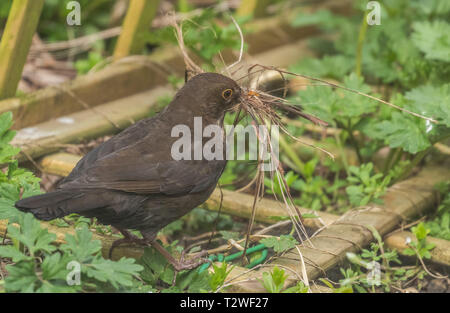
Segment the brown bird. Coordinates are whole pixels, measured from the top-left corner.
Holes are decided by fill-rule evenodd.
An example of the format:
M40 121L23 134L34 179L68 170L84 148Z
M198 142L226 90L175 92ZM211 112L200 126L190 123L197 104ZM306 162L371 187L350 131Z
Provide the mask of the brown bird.
M138 242L150 244L167 258L177 271L197 267L202 261L175 260L155 239L158 232L165 226L181 217L208 199L215 187L226 165L226 159L216 160L196 159L186 160L175 160L172 156L172 145L180 138L172 136L172 129L177 125L186 125L194 135L194 117L202 117L202 132L209 125L217 125L223 130L224 113L239 103L241 95L241 89L235 81L225 76L214 73L204 73L193 77L179 90L170 104L156 116L142 120L118 134L94 149L81 159L71 173L61 183L54 192L23 199L15 203L18 209L25 212L31 212L37 219L50 220L74 213L89 217L95 217L103 224L109 224L120 230L125 237L115 242L111 249L123 242ZM130 233L127 229L135 229L141 232L143 240ZM196 145L192 144L191 155Z

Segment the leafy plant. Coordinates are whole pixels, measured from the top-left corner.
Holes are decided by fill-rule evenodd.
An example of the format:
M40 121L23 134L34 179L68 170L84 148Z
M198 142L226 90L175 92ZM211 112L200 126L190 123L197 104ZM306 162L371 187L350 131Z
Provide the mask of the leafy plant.
M273 293L280 293L284 286L285 281L287 277L287 276L284 271L285 270L279 269L276 265L271 272L263 272L262 276L263 280L261 282L263 286L268 292Z
M210 291L212 286L219 287L221 283L218 277L225 279L223 272L219 269L220 274L216 274L214 278L214 282L211 282L210 274L206 271L199 273L195 270L176 273L173 268L163 256L153 248L149 247L144 249L144 253L139 262L144 268L141 274L142 279L151 286L154 286L158 290L165 293L176 292L203 292ZM166 248L170 253L174 253L176 241L172 245Z
M262 279L260 282L267 292L272 293L307 293L309 290L308 286L305 286L303 282L298 282L295 286L285 289L284 288L285 282L288 277L284 270L275 266L271 271L262 273Z
M223 285L227 277L233 268L228 269L228 263L224 262L222 262L221 266L218 266L214 264L212 264L213 268L213 273L211 274L209 283L212 291L216 291L219 287Z
M443 198L440 204L437 209L436 215L430 220L425 223L425 227L430 230L429 235L439 238L450 240L450 181L439 184L438 188L441 193Z
M385 176L383 179L383 174L380 173L373 175L373 163L366 163L368 164L363 164L359 167L353 166L349 167L350 176L346 177L350 185L346 189L351 204L357 206L364 206L371 202L377 203L381 203L379 197L384 194L391 178L390 176Z
M215 67L213 58L227 48L239 51L241 42L238 31L233 23L218 22L218 13L211 9L204 9L200 15L196 16L182 24L183 34L183 38L185 45L201 58L205 68L213 71ZM172 27L167 27L151 33L147 34L147 41L152 44L160 44L168 42L176 45L177 41L174 31ZM247 18L237 19L241 27L249 19Z
M424 278L425 272L420 267L402 266L396 250L390 250L385 248L381 236L372 226L371 230L377 242L372 242L369 249L363 249L361 254L347 253L347 258L352 265L348 268L341 268L340 271L343 278L339 281L341 288L349 287L361 293L371 292L375 292L380 288L387 292L391 291L391 288L401 288L403 283L416 278L420 280ZM394 263L401 265L399 266L393 266Z
M292 235L281 235L279 238L275 237L270 237L260 240L260 243L264 244L265 246L269 248L273 248L274 252L281 253L293 248L298 244L299 244L295 238L294 239Z
M11 259L14 264L6 265L8 275L5 280L5 291L10 292L62 292L119 290L124 288L133 286L133 276L137 275L142 269L141 265L134 264L134 259L123 258L116 262L105 259L101 256L101 243L97 240L92 240L92 233L85 227L78 229L75 236L66 234L66 243L59 246L59 252L55 243L56 236L41 227L39 222L30 214L19 214L17 220L18 227L11 224L8 228L8 234L13 239L14 245L0 246L0 256ZM75 277L79 275L78 281L71 285L68 280L72 279L71 264L80 271L72 273Z
M0 116L0 163L6 166L5 170L0 172L0 219L8 219L7 232L12 241L13 245L0 245L0 257L10 259L12 263L6 266L8 274L4 282L4 289L9 292L52 292L103 291L130 289L139 290L144 287L136 283L134 278L142 269L141 265L134 264L134 259L123 258L117 262L105 259L101 255L101 243L97 240L92 240L92 235L85 222L76 232L75 236L67 234L65 238L66 242L58 246L55 235L42 228L40 223L30 214L26 214L19 211L14 207L14 203L22 197L28 197L40 193L39 179L29 171L18 167L18 162L14 158L20 149L13 147L10 143L16 132L9 130L12 124L12 113L5 113ZM79 284L69 285L66 280L72 274L68 266L74 260L79 268L80 279Z
M104 58L103 57L100 52L89 52L87 58L85 59L80 59L75 62L75 67L79 75L86 74L95 66L101 62L102 62Z
M422 222L416 226L411 228L412 232L416 236L417 241L412 241L407 244L411 247L404 250L403 249L403 253L407 255L417 255L421 258L431 259L431 255L430 251L435 248L435 243L427 243L427 236L430 232L430 230L426 228L424 223Z
M349 18L323 10L310 14L301 13L291 22L295 26L316 25L328 33L335 33L339 39L331 41L322 41L320 45L313 46L320 54L325 46L328 53L319 59L304 59L291 68L300 73L339 80L344 86L373 95L373 89L363 82L380 83L385 87L383 96L399 106L409 110L437 120L439 124L379 104L366 98L337 89L321 86L312 86L298 92L293 98L308 111L317 115L343 131L336 140L339 147L349 143L355 150L360 163L367 163L384 144L388 145L392 151L384 167L386 173L402 160L411 160L410 166L405 167L403 173L399 173L398 179L404 179L411 171L429 152L434 143L444 140L450 136L449 118L450 98L449 78L450 44L448 32L450 25L445 19L450 9L445 1L437 0L427 8L418 1L395 0L381 3L383 22L375 27L368 27L366 32L362 32L361 21L365 23L365 5L361 2L357 2L356 9L361 11L360 18L354 16ZM357 29L361 30L359 38L353 35ZM349 65L354 64L354 73Z

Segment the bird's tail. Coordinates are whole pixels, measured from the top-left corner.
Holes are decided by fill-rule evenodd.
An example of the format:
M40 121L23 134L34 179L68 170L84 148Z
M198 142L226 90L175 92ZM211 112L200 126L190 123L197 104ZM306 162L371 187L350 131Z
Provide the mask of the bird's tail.
M70 200L79 196L75 193L70 191L55 191L52 192L23 199L15 203L15 207L21 211L26 212L32 213L37 219L48 221L57 218L62 217L71 213L71 210L68 206L69 200Z

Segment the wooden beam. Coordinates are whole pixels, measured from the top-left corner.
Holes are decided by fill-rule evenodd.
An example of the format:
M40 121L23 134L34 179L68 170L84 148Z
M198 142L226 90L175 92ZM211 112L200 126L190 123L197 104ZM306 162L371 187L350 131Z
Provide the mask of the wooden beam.
M173 94L173 89L169 87L158 87L151 90L128 97L117 100L89 109L61 117L30 127L19 130L10 144L21 147L21 152L18 157L19 161L24 161L30 158L35 158L63 149L65 144L74 143L78 143L84 140L88 140L109 134L115 133L129 126L134 122L149 116L162 107L158 98Z
M270 4L271 0L242 0L240 5L237 11L237 15L240 16L251 16L256 18L261 17L267 14L266 10L268 5Z
M426 167L416 176L392 186L382 198L384 205L369 206L359 210L350 211L334 223L324 229L310 240L311 243L306 242L302 245L297 246L298 250L294 249L271 261L271 267L278 265L291 270L286 272L289 276L286 284L290 286L298 282L298 276L293 274L294 272L301 276L303 271L302 263L299 257L299 250L305 263L305 271L310 281L316 279L345 260L347 252L357 252L374 240L372 233L368 226L372 226L383 236L395 229L401 221L424 213L427 209L431 208L436 204L438 197L434 184L450 179L450 167L443 165ZM269 267L265 267L235 278L231 292L265 292L259 281L262 277L262 273L272 269ZM235 276L230 273L230 280Z
M14 0L8 18L7 23L5 27L0 45L0 99L4 99L15 95L18 86L31 44L33 36L37 27L40 15L44 4L44 0Z
M121 34L116 45L114 53L114 59L117 60L127 56L141 53L145 45L145 36L148 32L152 21L155 16L161 0L131 0L129 6L123 25Z

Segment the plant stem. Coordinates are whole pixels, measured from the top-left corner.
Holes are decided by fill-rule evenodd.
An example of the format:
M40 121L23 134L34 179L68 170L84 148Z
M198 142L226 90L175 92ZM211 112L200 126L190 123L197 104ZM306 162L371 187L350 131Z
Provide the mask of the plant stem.
M357 47L356 56L356 64L355 71L357 75L357 76L361 76L362 60L362 50L366 33L367 31L367 22L366 20L367 16L367 12L365 12L363 18L359 31Z
M410 164L408 165L394 182L395 183L404 179L408 177L413 168L418 165L423 158L430 152L433 147L434 146L431 146L426 149L416 154Z
M383 173L386 174L387 174L390 169L390 165L394 156L396 149L394 149L390 148L389 153L384 163L383 169Z
M397 148L392 151L394 151L390 161L387 165L387 169L385 173L388 173L399 161L402 157L403 156L403 152L401 148Z
M342 156L342 162L344 166L346 173L347 177L348 176L350 175L348 162L347 161L347 156L344 149L342 142L340 139L339 134L335 134L334 136L339 149L339 151Z
M358 159L359 163L362 164L364 163L364 160L361 154L359 144L353 133L353 130L351 126L351 121L349 120L347 131L349 135L349 138L351 142L355 149Z
M289 144L288 144L283 136L279 136L279 140L280 148L283 149L286 154L289 158L296 166L300 174L305 178L306 178L304 174L304 166L305 166L304 162L300 159L296 153Z

